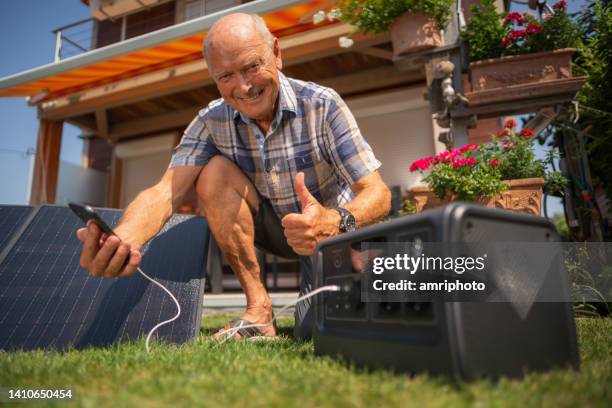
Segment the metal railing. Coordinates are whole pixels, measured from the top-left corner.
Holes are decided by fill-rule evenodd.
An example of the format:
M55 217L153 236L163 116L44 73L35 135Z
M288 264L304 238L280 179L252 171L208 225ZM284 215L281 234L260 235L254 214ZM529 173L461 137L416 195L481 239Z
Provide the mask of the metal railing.
M138 11L115 17L109 21L118 25L118 31L109 36L104 32L101 37L97 31L100 24L92 17L51 30L56 37L54 57L55 62L84 53L97 48L119 42L141 34L129 34L135 32L144 33L156 31L156 29L147 29L147 25L154 24L156 20L164 19L175 15L174 12L155 15L148 19L135 22L129 20L129 17L143 11ZM186 21L223 10L236 7L237 3L233 0L187 0L182 18ZM102 45L98 44L100 40Z
M63 59L77 55L89 51L94 48L95 41L94 30L96 20L92 17L72 23L68 25L52 30L56 37L54 57L54 62L58 62Z

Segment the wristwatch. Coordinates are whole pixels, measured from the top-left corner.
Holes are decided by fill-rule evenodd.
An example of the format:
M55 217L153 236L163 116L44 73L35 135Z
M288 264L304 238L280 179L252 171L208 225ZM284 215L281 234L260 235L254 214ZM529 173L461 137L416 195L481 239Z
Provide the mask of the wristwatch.
M355 230L356 225L355 218L352 213L344 208L340 207L335 208L339 213L341 218L340 219L339 230L341 233L346 232L351 232Z

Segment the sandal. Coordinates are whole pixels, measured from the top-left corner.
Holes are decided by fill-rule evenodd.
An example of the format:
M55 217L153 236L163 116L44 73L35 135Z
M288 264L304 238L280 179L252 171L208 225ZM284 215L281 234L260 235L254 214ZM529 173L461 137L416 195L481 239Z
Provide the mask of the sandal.
M245 319L233 319L212 336L218 340L226 341L230 338L238 340L242 339L255 340L271 339L277 336L267 336L261 331L261 327L253 327L254 323ZM276 322L273 320L273 326L276 333L277 329ZM236 338L237 334L241 337ZM230 333L231 337L229 337Z

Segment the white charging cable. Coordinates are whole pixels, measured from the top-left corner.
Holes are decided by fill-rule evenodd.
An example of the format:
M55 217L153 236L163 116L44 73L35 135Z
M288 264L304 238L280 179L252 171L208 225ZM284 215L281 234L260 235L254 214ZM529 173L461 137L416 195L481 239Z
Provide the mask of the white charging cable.
M179 303L174 295L163 285L155 280L144 273L140 267L137 268L138 272L153 283L155 284L165 291L172 299L175 303L177 307L177 312L175 316L170 319L163 321L159 323L150 330L146 338L145 347L148 354L150 353L150 349L149 345L150 339L154 332L163 325L168 324L176 320L180 316L181 312L181 308Z
M217 339L224 337L218 342L221 344L232 338L237 333L241 330L247 328L255 327L259 328L266 327L272 325L279 315L290 307L304 300L309 298L322 292L331 291L339 291L341 290L340 286L336 285L328 285L316 289L309 293L300 297L286 305L282 307L270 321L266 323L253 324L245 325L240 324L239 326L231 328L226 329L219 331Z

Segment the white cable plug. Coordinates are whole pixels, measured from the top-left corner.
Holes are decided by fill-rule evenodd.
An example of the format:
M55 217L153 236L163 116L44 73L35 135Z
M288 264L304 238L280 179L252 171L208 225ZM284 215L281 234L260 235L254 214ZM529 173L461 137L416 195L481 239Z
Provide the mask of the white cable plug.
M155 284L165 291L172 299L175 303L177 307L177 314L172 318L159 323L151 329L146 338L145 347L148 354L150 353L150 349L149 345L150 339L153 333L159 328L164 325L172 322L176 320L180 316L181 312L181 308L179 303L176 298L167 288L144 273L140 267L137 268L138 272L153 283Z
M341 287L337 285L328 285L316 289L309 293L298 298L294 301L282 307L273 318L269 322L256 324L244 325L241 323L239 326L219 331L219 337L226 335L226 333L233 332L225 337L218 343L222 344L233 337L239 330L247 328L256 327L258 328L265 327L272 325L279 315L290 307L302 301L322 292L331 291L340 291Z

